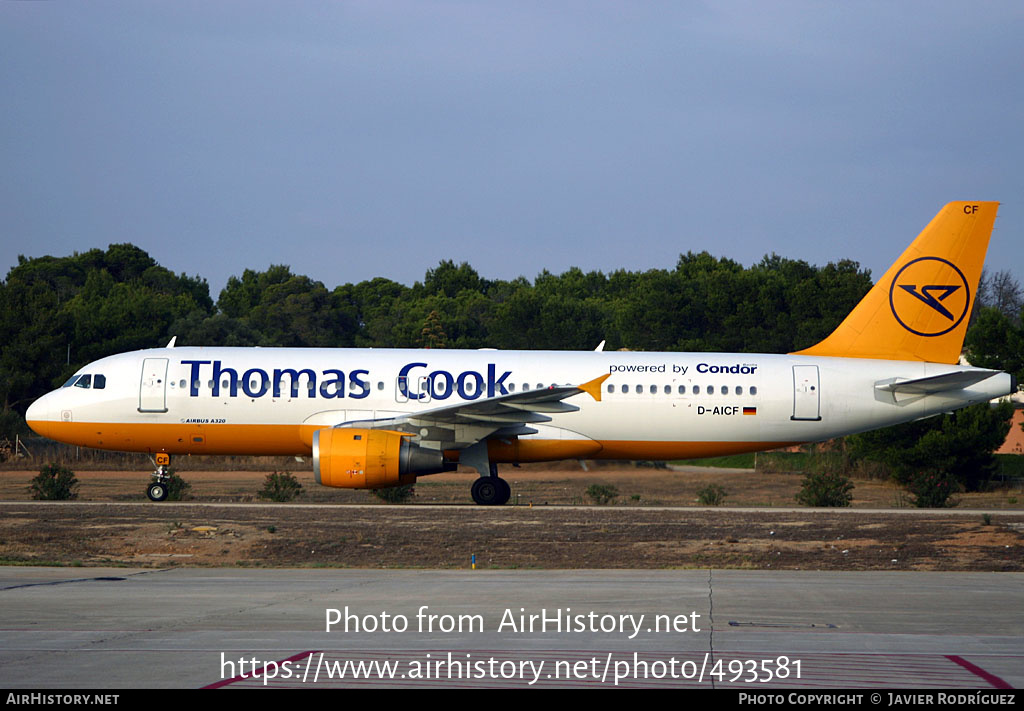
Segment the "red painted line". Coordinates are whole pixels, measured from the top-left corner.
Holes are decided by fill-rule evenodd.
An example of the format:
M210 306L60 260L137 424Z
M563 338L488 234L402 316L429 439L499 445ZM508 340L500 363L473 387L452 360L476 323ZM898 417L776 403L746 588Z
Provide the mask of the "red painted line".
M203 689L216 689L240 681L245 681L254 678L260 677L261 673L267 668L268 664L247 675L240 675L224 680L219 681L203 687ZM310 650L292 656L283 660L275 662L279 667L286 662L292 662L301 660L313 654L317 653L317 650Z
M982 678L996 688L1005 689L1012 689L1012 686L1000 678L980 668L959 656L953 655L946 655L946 658L952 661L978 676Z

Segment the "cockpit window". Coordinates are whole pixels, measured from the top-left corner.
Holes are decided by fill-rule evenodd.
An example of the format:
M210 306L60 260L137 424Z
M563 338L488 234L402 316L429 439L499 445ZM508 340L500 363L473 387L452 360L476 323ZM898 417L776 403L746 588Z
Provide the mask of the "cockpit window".
M73 387L71 386L87 389L104 389L106 384L106 379L104 375L100 374L93 375L91 374L75 374L62 385L62 388Z

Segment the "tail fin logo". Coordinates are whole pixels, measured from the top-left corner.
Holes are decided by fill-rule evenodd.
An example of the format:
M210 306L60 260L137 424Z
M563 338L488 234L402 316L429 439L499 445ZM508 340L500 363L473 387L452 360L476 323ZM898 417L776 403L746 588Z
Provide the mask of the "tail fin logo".
M892 283L889 296L892 313L902 327L915 335L926 337L941 336L955 329L966 317L970 304L970 288L961 270L947 260L936 257L922 257L911 261L900 269Z

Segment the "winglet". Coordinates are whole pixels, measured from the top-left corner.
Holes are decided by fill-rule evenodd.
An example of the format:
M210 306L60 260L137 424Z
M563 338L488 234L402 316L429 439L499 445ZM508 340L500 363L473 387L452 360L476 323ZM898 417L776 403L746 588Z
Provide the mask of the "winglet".
M591 395L596 401L601 402L601 387L605 380L609 378L611 374L609 373L577 386L578 389Z

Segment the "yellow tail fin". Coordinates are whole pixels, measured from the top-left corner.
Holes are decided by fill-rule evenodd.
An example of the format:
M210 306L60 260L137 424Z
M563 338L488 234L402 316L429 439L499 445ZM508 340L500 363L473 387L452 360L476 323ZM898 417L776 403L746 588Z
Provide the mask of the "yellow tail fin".
M809 355L923 361L952 364L958 362L999 202L951 202L943 208L832 334L819 343L796 354Z

